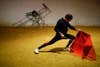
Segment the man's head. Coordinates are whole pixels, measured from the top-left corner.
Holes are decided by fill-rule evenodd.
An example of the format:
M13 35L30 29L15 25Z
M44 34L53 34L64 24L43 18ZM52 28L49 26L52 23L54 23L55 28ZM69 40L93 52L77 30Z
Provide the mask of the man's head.
M72 14L66 14L65 16L65 20L68 22L70 22L73 18Z

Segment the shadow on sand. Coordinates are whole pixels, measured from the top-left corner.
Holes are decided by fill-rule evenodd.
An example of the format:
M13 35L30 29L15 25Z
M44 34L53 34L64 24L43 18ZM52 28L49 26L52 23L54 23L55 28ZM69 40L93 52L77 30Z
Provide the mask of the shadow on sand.
M66 52L66 50L64 50L64 47L58 47L56 48L51 49L48 51L39 51L42 52L48 52L57 53Z

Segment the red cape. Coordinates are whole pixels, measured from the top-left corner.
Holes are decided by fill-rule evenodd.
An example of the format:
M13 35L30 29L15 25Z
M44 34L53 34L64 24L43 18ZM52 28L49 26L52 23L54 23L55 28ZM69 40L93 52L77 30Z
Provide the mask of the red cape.
M76 55L81 57L84 58L91 60L96 60L96 54L94 49L93 46L91 38L89 34L82 31L79 31L77 34L75 39L71 46L71 52L72 52Z

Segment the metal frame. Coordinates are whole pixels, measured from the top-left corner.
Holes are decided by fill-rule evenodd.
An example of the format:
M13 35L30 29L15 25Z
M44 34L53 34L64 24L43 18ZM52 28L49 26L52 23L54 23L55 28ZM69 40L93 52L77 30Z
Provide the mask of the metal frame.
M42 8L37 11L38 10L34 10L30 12L28 12L26 13L24 18L21 19L17 22L12 25L16 26L23 26L27 23L29 23L27 22L31 20L32 22L32 26L44 26L45 24L44 18L50 13L51 13L51 11L43 2L42 6L43 4L43 8Z

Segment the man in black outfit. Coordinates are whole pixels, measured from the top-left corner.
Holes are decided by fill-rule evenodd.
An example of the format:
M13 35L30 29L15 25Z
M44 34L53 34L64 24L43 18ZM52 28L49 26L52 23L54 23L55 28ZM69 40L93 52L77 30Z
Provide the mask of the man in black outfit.
M68 28L72 29L73 30L77 31L75 27L69 24L69 23L73 18L74 17L70 14L66 14L65 17L66 18L63 18L59 19L54 29L56 33L56 34L52 40L46 43L45 43L39 47L34 50L34 52L38 54L40 49L47 46L52 44L59 40L64 39L70 39L67 45L66 46L67 49L69 46L75 38L73 35L69 34L67 34Z

